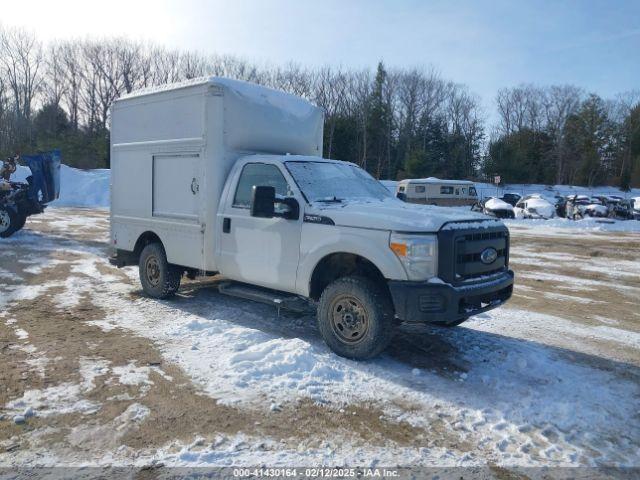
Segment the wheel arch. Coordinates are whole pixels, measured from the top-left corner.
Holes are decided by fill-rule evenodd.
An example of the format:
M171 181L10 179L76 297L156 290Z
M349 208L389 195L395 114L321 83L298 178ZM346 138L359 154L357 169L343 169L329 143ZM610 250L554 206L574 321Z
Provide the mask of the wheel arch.
M359 275L373 280L378 283L388 292L388 288L385 276L380 268L371 261L363 256L352 252L333 252L326 255L319 260L314 267L311 274L308 287L309 297L317 301L320 297L324 289L331 283L339 278L355 275Z
M146 231L140 234L135 244L133 252L135 257L136 261L138 260L142 251L144 247L152 243L159 243L164 249L164 245L160 237L155 232L151 231Z

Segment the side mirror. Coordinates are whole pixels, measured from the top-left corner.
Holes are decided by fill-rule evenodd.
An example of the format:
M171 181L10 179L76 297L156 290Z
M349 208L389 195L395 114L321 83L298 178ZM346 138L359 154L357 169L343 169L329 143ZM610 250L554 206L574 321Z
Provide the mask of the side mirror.
M254 217L269 218L278 217L290 220L299 220L300 210L298 201L292 197L276 197L275 188L271 186L253 186L252 193L250 211L250 215ZM285 207L276 211L275 204L283 205Z
M295 220L299 219L299 203L295 198L291 197L287 197L282 199L276 199L276 202L285 206L284 211L275 213L275 215L290 220Z
M275 188L271 186L253 186L250 209L251 217L272 218L275 216L275 211L274 207L275 203Z

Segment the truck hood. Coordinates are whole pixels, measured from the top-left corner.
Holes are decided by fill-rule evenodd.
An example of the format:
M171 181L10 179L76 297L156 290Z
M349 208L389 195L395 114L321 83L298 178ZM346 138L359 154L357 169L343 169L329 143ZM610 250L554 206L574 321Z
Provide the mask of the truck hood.
M496 221L488 218L484 215L459 208L412 204L393 198L383 200L359 201L347 201L342 203L328 204L313 202L306 210L306 214L327 217L337 225L351 227L408 232L437 232L445 223L465 221Z

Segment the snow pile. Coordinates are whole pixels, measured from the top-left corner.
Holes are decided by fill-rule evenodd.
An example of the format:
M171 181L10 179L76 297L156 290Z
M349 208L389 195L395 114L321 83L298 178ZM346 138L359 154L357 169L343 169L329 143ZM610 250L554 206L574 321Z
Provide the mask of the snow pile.
M61 185L60 198L56 201L50 204L54 206L85 207L109 207L110 203L110 169L81 170L62 164L60 170L60 181ZM16 181L26 181L26 179L31 173L28 167L20 166L12 179Z

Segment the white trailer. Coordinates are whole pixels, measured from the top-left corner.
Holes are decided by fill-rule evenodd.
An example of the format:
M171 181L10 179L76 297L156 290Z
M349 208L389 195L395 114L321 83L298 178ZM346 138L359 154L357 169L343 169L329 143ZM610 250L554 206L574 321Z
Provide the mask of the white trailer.
M322 155L323 114L321 110L303 99L281 92L238 81L214 77L158 89L143 90L117 100L112 107L111 154L111 242L118 250L137 251L152 236L157 236L163 244L170 263L205 271L218 271L215 255L214 235L219 202L230 170L238 158L252 153Z
M470 181L460 180L444 180L432 177L420 179L406 179L397 183L396 192L397 196L407 202L430 205L449 206L469 206L474 205L478 201L476 188L474 183Z

